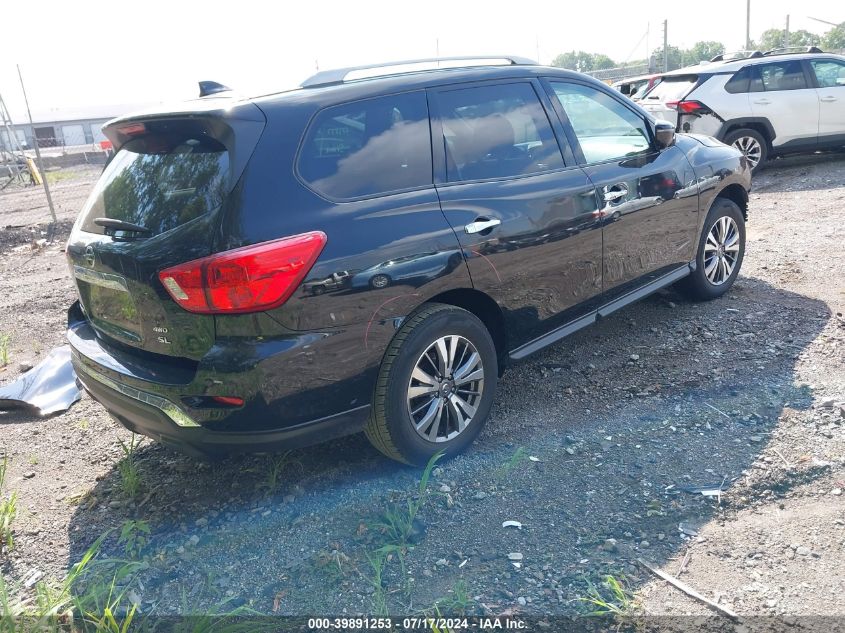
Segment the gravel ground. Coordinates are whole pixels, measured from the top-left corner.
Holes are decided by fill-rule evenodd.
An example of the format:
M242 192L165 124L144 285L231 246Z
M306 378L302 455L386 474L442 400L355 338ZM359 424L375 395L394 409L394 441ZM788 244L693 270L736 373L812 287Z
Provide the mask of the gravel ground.
M129 500L121 488L119 440L130 439L87 395L65 414L42 420L20 412L0 415L0 445L10 460L7 488L19 494L14 549L0 556L2 575L16 581L37 570L59 578L99 535L131 518L147 521L152 530L142 554L148 566L132 590L144 613L171 614L206 611L225 600L269 614L326 615L427 612L485 614L579 614L589 608L582 599L608 575L625 580L628 614L666 615L715 613L648 572L638 558L670 573L739 615L845 615L845 353L845 256L845 155L782 159L754 179L745 266L730 295L706 304L690 304L671 292L655 295L507 371L486 430L467 454L436 467L404 548L382 560L380 585L372 563L376 550L394 542L378 522L416 497L420 472L384 460L360 435L283 455L238 457L214 464L199 463L144 440L136 454L141 489ZM9 335L9 364L0 374L2 383L15 379L22 362L35 362L63 341L64 312L75 297L60 244L32 251L27 229L0 230L0 333ZM124 551L112 535L104 546L118 556ZM60 228L67 234L71 217L66 211ZM694 491L722 487L717 497ZM521 527L501 527L506 520L520 521Z

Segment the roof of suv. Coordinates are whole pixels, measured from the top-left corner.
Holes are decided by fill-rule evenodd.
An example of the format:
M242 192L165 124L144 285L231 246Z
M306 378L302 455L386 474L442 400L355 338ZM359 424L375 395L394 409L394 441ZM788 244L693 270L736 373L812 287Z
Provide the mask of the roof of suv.
M340 83L309 88L302 88L255 97L255 101L261 104L301 99L332 100L353 99L371 95L373 96L404 89L409 90L474 81L532 77L553 75L563 78L577 78L595 83L606 88L606 84L583 74L555 67L522 64L515 65L459 67L426 70L350 80Z
M807 59L830 58L841 60L845 60L843 56L830 53L784 53L786 54L767 55L755 57L749 57L726 61L708 62L682 68L664 73L664 77L699 74L720 74L733 73L748 65L753 65L782 60L798 60Z

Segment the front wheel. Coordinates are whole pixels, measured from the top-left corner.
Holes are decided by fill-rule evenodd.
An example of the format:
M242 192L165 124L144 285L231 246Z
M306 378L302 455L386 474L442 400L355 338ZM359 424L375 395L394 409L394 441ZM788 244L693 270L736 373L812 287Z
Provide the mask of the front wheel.
M489 332L483 323L470 312L450 305L432 303L410 316L391 341L381 366L374 394L371 417L365 429L366 436L377 449L389 457L411 465L424 465L435 454L441 451L448 456L461 452L477 437L487 419L496 390L498 374L496 350Z
M687 295L696 300L711 300L725 294L733 284L739 272L744 257L745 243L745 226L742 211L733 201L725 198L716 198L708 213L700 239L696 259L696 269L680 283L680 287Z

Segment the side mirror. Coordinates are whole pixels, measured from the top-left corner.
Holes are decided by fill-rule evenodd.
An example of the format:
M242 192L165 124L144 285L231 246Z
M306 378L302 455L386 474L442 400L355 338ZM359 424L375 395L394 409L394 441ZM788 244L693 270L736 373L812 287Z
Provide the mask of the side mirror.
M657 121L654 126L654 137L658 149L664 149L672 146L675 142L675 126L666 121Z

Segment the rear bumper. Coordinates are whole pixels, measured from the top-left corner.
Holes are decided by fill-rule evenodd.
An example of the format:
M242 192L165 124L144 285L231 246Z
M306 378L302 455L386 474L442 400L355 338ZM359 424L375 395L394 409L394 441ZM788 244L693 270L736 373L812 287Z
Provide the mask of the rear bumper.
M290 332L281 336L252 339L223 338L198 362L163 357L108 344L96 334L76 304L70 309L67 335L74 369L82 387L128 429L190 452L213 453L263 451L317 443L361 430L366 422L380 354L378 349L365 349L357 332L345 330L322 332ZM196 407L193 401L199 396L238 396L246 402L239 408Z
M184 411L168 400L154 394L121 385L81 364L74 358L74 366L79 381L87 392L100 403L127 429L188 453L210 455L243 452L270 452L277 449L302 447L340 437L362 429L368 417L370 406L366 405L324 418L274 431L252 432L219 432L210 430L193 422ZM186 425L185 418L192 421Z

